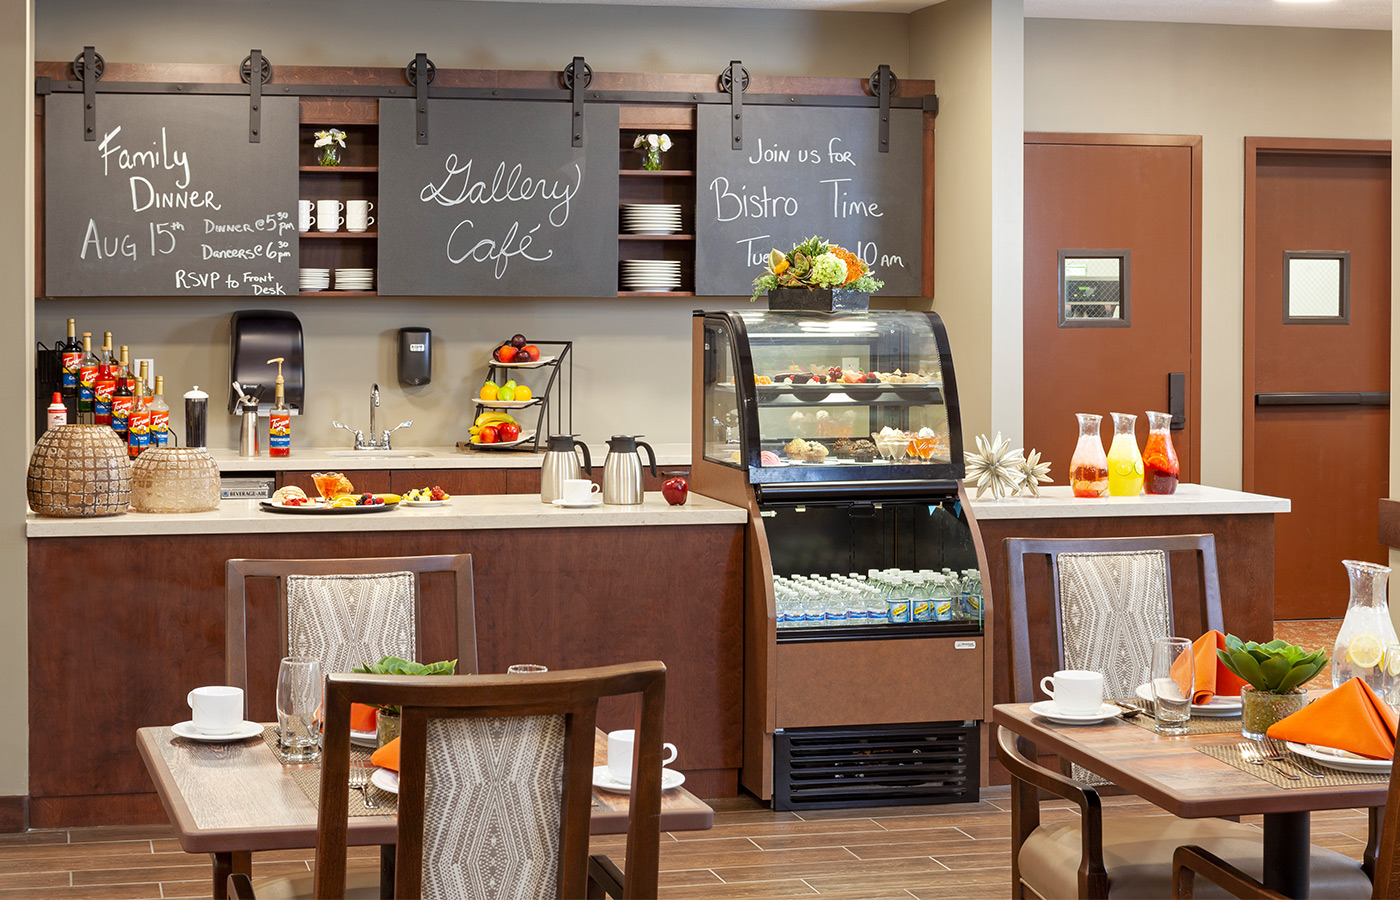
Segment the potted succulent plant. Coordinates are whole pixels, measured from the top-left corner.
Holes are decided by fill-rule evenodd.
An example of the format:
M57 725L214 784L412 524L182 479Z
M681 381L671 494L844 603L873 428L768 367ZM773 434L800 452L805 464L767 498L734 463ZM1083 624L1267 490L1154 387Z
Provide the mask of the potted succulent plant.
M364 674L417 676L430 675L450 675L455 673L456 659L424 664L396 657L384 657L378 663L370 664L366 663L352 670L356 673ZM401 730L400 707L377 705L377 745L382 746L398 737Z
M1330 660L1322 649L1311 653L1278 638L1265 644L1242 641L1234 635L1226 635L1226 649L1217 651L1218 657L1227 668L1248 683L1241 688L1242 706L1242 731L1245 736L1257 740L1262 739L1270 725L1301 709L1306 704L1306 691L1302 687L1326 666Z

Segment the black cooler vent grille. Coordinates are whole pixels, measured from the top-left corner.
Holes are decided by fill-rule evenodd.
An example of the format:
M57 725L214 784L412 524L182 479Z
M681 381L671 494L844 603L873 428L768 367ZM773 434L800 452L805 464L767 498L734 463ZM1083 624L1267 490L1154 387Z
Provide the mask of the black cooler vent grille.
M781 810L973 802L979 799L980 772L978 726L959 722L855 727L790 729L774 734L774 775L773 808Z

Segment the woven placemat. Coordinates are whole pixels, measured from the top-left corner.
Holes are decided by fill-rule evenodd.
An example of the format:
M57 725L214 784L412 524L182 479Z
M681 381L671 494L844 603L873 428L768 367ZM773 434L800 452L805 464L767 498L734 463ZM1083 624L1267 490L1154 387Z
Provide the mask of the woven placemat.
M1281 747L1284 758L1296 760L1308 768L1326 775L1321 778L1307 775L1294 769L1285 762L1283 768L1299 776L1299 780L1294 780L1281 773L1271 764L1257 765L1244 760L1240 747L1242 743L1254 743L1243 741L1196 746L1196 750L1282 788L1376 784L1386 784L1390 778L1390 773L1352 773L1333 769Z
M1194 735L1217 734L1241 734L1242 721L1239 716L1221 717L1193 716L1189 721L1187 733ZM1155 731L1155 718L1153 714L1153 702L1134 697L1125 699L1116 699L1108 701L1121 707L1141 709L1145 712L1126 721L1145 729Z
M366 807L363 796L358 790L350 791L347 785L349 796L349 817L397 815L397 795L386 792L371 784L367 790L379 806L372 808ZM312 803L319 808L321 772L320 765L304 765L290 771L292 779ZM350 762L352 767L358 765L369 767L369 760L373 751L352 744L350 750ZM276 756L280 757L277 726L273 724L264 728L262 738Z

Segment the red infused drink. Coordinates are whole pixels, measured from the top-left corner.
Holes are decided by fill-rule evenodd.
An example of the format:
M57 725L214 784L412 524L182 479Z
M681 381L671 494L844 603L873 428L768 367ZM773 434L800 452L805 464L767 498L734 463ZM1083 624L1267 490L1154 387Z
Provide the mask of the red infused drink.
M1179 477L1179 461L1170 436L1171 414L1148 411L1150 431L1143 453L1145 493L1163 495L1175 493Z

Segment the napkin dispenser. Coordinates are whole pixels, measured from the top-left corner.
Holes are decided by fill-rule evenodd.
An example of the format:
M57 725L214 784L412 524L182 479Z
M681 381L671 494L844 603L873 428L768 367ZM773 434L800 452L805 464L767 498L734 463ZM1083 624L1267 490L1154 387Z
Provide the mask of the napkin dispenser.
M304 354L302 329L298 318L292 312L273 310L240 310L232 314L230 325L230 368L228 410L231 415L240 413L239 398L230 383L237 382L251 395L259 399L258 416L266 416L275 402L273 387L277 373L277 365L266 360L282 357L285 386L285 401L295 415L304 414Z

